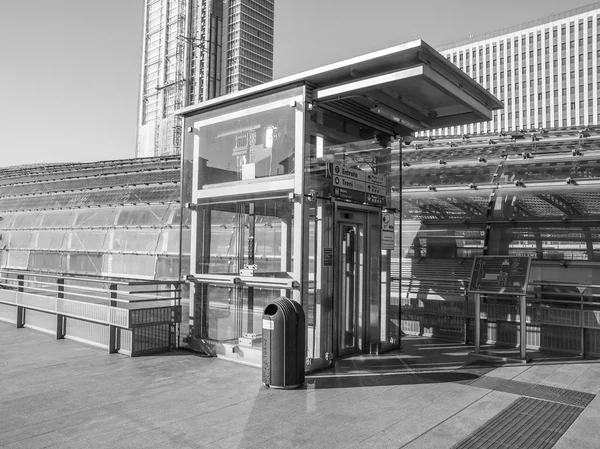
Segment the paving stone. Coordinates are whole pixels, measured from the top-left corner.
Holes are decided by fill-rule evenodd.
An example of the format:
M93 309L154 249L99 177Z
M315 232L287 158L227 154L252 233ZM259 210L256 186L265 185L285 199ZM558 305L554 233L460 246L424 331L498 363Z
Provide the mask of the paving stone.
M557 361L545 366L532 365L511 380L508 374L519 370L501 370L498 364L482 363L467 355L463 345L448 344L422 337L405 340L402 350L380 356L365 355L345 359L331 369L308 375L306 387L293 390L268 389L262 386L260 369L206 357L186 351L176 351L163 355L135 358L112 354L70 340L56 341L49 336L29 329L18 329L0 322L0 339L8 350L0 352L0 447L23 448L198 448L271 448L318 447L397 448L406 443L411 447L447 447L467 435L530 388L561 368ZM594 377L587 375L596 367L586 360L587 365L560 370L558 375L579 373L578 381L593 388ZM600 409L600 401L595 397L581 415L581 426L587 428ZM530 378L538 382L517 381L531 371ZM572 439L578 436L569 430L564 436Z

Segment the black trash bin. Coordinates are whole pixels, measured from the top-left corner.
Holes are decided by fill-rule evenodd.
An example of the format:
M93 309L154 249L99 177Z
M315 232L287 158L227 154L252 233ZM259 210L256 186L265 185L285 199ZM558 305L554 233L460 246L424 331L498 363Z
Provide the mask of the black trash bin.
M281 297L265 306L263 317L262 336L263 336L262 347L263 384L268 387L288 389L300 387L305 382L305 369L304 365L306 348L305 339L306 332L305 327L305 317L302 305L285 297Z

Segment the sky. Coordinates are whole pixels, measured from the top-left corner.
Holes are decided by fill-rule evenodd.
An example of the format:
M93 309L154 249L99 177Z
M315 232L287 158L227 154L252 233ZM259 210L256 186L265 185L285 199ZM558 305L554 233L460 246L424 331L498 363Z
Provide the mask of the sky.
M72 162L130 158L135 154L137 113L141 65L143 10L144 0L34 0L20 1L0 0L0 167L41 162ZM275 0L274 77L278 78L420 38L436 47L502 29L589 4L591 0L502 0L425 0L418 2L403 0Z

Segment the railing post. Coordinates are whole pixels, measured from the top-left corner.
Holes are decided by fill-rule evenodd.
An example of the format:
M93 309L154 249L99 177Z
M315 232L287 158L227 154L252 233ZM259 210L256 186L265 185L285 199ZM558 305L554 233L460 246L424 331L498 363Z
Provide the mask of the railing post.
M56 280L57 286L57 298L55 310L56 314L56 339L63 339L65 335L65 317L59 313L59 309L58 304L60 303L59 299L64 299L64 278L60 278Z
M469 326L468 305L468 291L466 287L464 293L464 298L465 300L463 304L464 310L463 309L464 321L464 344L467 345L469 344L468 334L469 332Z
M177 283L178 284L171 284L171 289L175 291L171 295L173 299L170 301L171 305L171 316L170 331L169 336L170 340L169 345L171 349L176 349L179 345L178 337L179 337L180 326L178 324L178 318L181 322L181 317L177 316L180 314L179 307L181 303L181 284Z
M585 317L584 306L584 293L585 289L581 290L580 303L580 329L581 351L581 358L585 358L586 355L585 350L585 338L586 336L584 324Z
M24 327L25 319L25 308L18 305L20 294L18 293L23 293L24 289L24 274L17 274L17 292L16 305L17 303L16 310L16 328L20 328Z
M117 306L117 302L115 300L117 297L117 284L110 284L109 288L111 301L109 301L108 318L109 335L108 350L109 353L116 353L118 349L117 348L117 327L111 323L111 308Z

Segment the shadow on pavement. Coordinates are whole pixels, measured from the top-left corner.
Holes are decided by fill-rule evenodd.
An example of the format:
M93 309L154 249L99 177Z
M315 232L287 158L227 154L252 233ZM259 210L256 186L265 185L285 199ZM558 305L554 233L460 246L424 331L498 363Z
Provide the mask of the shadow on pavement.
M437 372L433 373L411 374L369 374L345 376L334 375L307 378L307 388L323 389L342 388L400 385L409 385L435 383L469 383L480 377L479 375L466 372Z
M337 360L330 369L306 376L307 388L324 389L395 385L407 385L441 383L470 383L501 365L501 363L475 359L468 353L473 349L465 344L444 342L426 337L408 337L403 339L402 349L379 355L362 354Z

